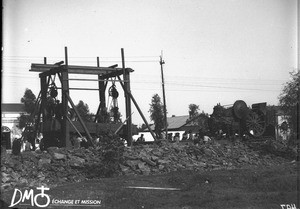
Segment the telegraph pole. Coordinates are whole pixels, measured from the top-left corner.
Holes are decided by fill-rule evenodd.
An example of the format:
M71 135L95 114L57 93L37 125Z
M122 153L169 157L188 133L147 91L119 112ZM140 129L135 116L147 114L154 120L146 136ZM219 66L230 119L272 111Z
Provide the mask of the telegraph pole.
M164 110L164 114L165 130L166 139L168 139L168 129L167 118L166 103L165 93L164 82L163 68L163 64L165 64L164 60L162 58L162 53L161 51L160 62L161 70L162 84L163 96Z

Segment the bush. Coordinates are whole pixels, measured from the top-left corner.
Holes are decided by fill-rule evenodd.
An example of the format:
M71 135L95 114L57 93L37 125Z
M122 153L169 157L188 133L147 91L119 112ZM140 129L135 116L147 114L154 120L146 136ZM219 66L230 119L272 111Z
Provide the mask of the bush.
M113 134L107 133L109 134L105 134L99 143L99 151L101 152L102 160L101 168L102 172L100 173L106 177L110 177L120 172L120 168L119 164L123 162L123 157L125 146L124 140L119 137L119 136Z

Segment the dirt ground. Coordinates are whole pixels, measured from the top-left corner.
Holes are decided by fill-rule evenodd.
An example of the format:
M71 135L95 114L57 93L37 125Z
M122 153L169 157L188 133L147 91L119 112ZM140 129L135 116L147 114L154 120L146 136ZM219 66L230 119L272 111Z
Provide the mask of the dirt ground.
M199 172L183 170L164 174L148 176L125 176L113 178L104 178L96 180L73 183L56 186L45 192L50 198L50 204L45 208L135 208L156 208L160 209L175 208L182 209L205 208L271 208L276 209L293 207L300 208L299 201L299 192L299 178L297 188L297 174L299 176L299 165L295 162L290 162L279 166L252 168L251 167L231 170L216 170ZM7 208L11 203L14 191L8 191L1 195L4 202L1 208ZM30 199L23 201L13 207L16 208L39 208L37 207L32 207ZM34 195L41 193L34 187ZM19 188L24 195L26 188ZM45 204L45 201L41 198L40 205ZM17 194L14 203L19 198Z

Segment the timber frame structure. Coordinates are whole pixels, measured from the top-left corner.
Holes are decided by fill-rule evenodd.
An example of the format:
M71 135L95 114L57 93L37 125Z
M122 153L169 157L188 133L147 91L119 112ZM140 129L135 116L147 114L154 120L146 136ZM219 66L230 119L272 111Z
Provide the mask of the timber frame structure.
M130 88L130 73L134 71L130 68L125 68L124 50L121 48L122 68L118 68L117 65L106 67L100 67L99 58L97 56L97 66L77 66L68 64L68 51L66 46L65 49L65 60L55 64L47 64L47 59L44 57L44 64L40 64L32 63L29 71L34 72L39 72L40 84L41 90L37 102L38 111L36 119L35 128L36 134L40 129L43 133L47 132L49 138L55 133L58 133L61 140L61 147L71 147L70 133L70 129L74 129L78 132L79 127L84 131L86 136L90 143L90 144L94 146L92 138L89 129L90 124L86 124L81 117L72 100L69 93L70 90L99 90L99 99L100 103L95 117L94 124L102 122L98 119L101 113L106 107L106 90L108 82L113 78L117 78L124 91L125 98L126 120L117 129L116 134L122 127L126 121L126 124L124 132L127 143L130 146L132 142L132 122L131 101L133 102L144 122L150 130L149 125L132 94ZM59 128L53 132L51 128L46 128L53 125L47 124L47 94L49 94L49 89L50 81L53 81L52 76L56 76L57 75L61 84L61 116ZM80 88L69 88L69 80L75 80L98 81L98 89ZM96 75L98 79L69 79L69 74L81 74ZM68 115L69 107L70 104L78 118L79 122L75 126ZM151 130L152 137L156 140L154 133ZM123 81L120 77L123 76Z

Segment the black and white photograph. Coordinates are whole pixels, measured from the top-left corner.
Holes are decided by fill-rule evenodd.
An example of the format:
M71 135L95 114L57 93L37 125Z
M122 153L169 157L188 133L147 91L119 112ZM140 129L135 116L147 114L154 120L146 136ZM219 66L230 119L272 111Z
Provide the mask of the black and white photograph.
M299 32L300 0L2 0L1 93L1 183L0 208L107 209L300 209L300 165L299 161L300 141L300 79Z

